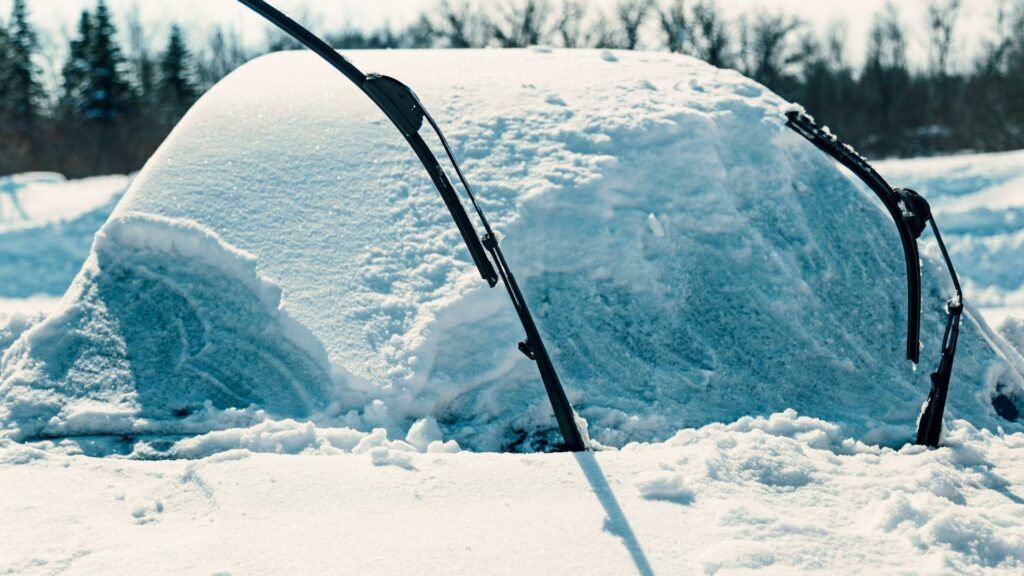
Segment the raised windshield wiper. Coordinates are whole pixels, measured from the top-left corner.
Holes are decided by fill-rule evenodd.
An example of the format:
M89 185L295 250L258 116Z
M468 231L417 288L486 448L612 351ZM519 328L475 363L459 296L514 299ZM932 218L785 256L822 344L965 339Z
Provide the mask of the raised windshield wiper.
M931 374L931 389L918 422L916 443L932 447L937 447L941 435L942 421L959 333L959 326L963 308L962 293L959 280L927 201L913 190L892 187L850 146L842 142L834 135L818 126L811 117L799 111L788 111L786 125L846 167L869 187L882 202L896 225L900 235L906 264L908 305L907 358L916 364L919 359L920 308L921 300L919 251L916 241L930 224L955 288L955 294L946 305L947 321L942 344L941 358L937 370Z
M563 449L570 451L584 451L586 447L576 423L574 412L566 396L555 369L521 291L505 260L496 236L481 209L441 130L411 89L395 79L380 75L366 75L313 33L262 0L238 0L242 3L303 44L347 77L379 107L403 135L425 168L451 214L481 276L492 287L502 280L524 329L526 337L518 346L527 357L536 362L563 439ZM479 237L459 197L439 161L419 133L425 118L440 141L483 226L484 236Z

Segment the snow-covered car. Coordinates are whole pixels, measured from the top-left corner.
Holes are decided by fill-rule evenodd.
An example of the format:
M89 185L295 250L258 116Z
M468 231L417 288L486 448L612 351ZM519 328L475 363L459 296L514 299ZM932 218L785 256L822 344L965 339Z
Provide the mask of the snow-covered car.
M665 438L678 428L791 409L842 424L855 437L896 446L910 438L928 383L902 359L906 304L903 255L887 215L823 155L784 127L786 103L742 76L675 55L533 49L520 51L360 52L359 64L403 78L435 112L496 230L546 338L568 395L595 440L610 445ZM15 343L4 359L0 414L6 432L20 438L107 436L129 445L143 437L175 437L287 418L401 434L417 419L435 417L446 437L477 450L534 450L561 441L531 361L515 348L523 330L504 293L483 283L446 209L414 153L371 100L309 52L267 55L233 73L199 102L141 172L95 241L92 253L58 311ZM1019 390L1020 370L1007 346L967 307L948 413L983 426L1015 426L995 415L990 401L997 389ZM948 277L936 253L923 254L923 349L926 356L939 349Z
M42 321L6 324L0 338L0 467L1 517L0 572L307 573L747 573L860 572L875 567L931 572L1013 573L1023 567L1022 424L1007 410L1022 405L1024 357L968 303L962 310L945 250L913 238L927 222L924 204L883 184L861 189L860 158L772 93L746 78L679 55L537 48L499 51L367 51L357 62L415 85L420 100L383 76L356 76L356 87L309 52L277 53L248 63L203 97L139 174L100 230L70 290ZM941 449L910 446L924 395L939 388L905 359L948 363L961 327ZM574 454L472 454L491 451L546 451L590 447ZM853 180L798 133L855 171ZM445 139L421 110L426 104L445 128ZM95 201L75 214L101 214Z

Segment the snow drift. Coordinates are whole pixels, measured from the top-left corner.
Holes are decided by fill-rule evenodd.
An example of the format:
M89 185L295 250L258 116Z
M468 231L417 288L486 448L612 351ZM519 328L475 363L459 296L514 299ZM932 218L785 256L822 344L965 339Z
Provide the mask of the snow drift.
M752 81L685 57L662 54L535 50L516 51L364 52L357 63L411 84L445 129L496 228L540 325L571 399L599 443L668 439L677 429L791 409L836 423L855 438L896 445L909 441L939 347L948 280L934 254L924 253L923 361L929 370L914 371L902 360L905 290L899 241L888 217L829 160L783 127L783 101ZM481 283L453 224L414 155L368 99L309 53L282 53L245 65L203 97L143 170L95 241L92 254L57 313L23 335L3 356L0 419L7 433L19 438L102 435L189 434L277 419L311 420L318 426L383 427L400 437L414 420L434 416L445 436L473 449L537 449L558 438L535 368L516 349L519 325L503 294ZM995 415L991 399L998 393L1022 405L1024 360L968 306L946 415L986 427L1022 428Z
M0 178L0 299L22 299L38 295L63 295L88 255L92 237L109 215L128 184L129 178L125 176L108 176L69 181L59 174L43 173L29 173Z
M897 451L845 440L836 425L788 412L681 431L664 442L590 454L419 454L386 448L370 437L346 445L356 456L337 454L345 438L333 438L303 455L253 454L264 447L247 439L242 450L223 452L198 460L135 461L74 457L0 440L0 491L13 496L0 500L0 511L9 530L0 559L0 572L27 573L266 574L576 574L599 575L648 574L857 574L870 573L1018 575L1024 571L1024 497L1024 434L994 434L954 421L940 450L908 446ZM272 448L288 451L315 435L307 425Z

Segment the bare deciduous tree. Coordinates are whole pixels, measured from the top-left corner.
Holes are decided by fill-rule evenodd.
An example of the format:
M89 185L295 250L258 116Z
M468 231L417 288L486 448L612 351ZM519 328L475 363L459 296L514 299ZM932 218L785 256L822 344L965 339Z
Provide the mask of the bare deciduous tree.
M550 3L546 0L507 0L496 12L496 17L488 25L491 36L499 46L506 48L523 47L545 43L549 34L549 19L551 12Z
M878 68L906 71L908 67L906 38L896 6L889 1L885 7L882 13L877 16L869 34L868 61L869 66L874 66Z
M954 31L960 8L961 0L929 0L926 8L927 22L929 65L932 74L939 76L946 76L949 71L949 58L953 42Z
M245 46L238 30L233 28L227 29L217 26L209 33L204 49L198 54L198 74L200 86L207 88L247 61L252 56Z
M442 0L439 6L435 17L424 16L421 20L421 25L425 25L440 44L452 48L465 48L482 47L486 45L488 34L488 26L480 12L467 0L462 0L456 3L449 0Z
M740 22L741 71L775 91L783 91L793 80L793 67L800 62L802 55L792 39L793 35L803 26L803 22L795 17L761 12L751 18L743 17Z
M640 31L652 6L652 0L620 0L616 13L619 26L621 30L622 41L620 47L632 51L638 47L640 38Z
M598 14L594 23L590 30L589 34L592 46L598 48L609 48L614 49L623 47L622 36L615 22L604 14Z
M998 5L994 25L994 34L989 38L982 41L982 49L978 64L981 72L985 74L995 74L1004 69L1008 55L1014 43L1016 35L1011 27L1013 18L1010 0L1001 0ZM1018 1L1020 5L1024 6L1024 2Z
M693 55L717 67L728 67L731 63L731 38L726 21L713 0L699 0L694 6L692 12L690 37Z
M153 94L156 81L154 60L147 35L147 28L143 25L140 15L138 5L132 5L127 12L125 19L125 36L127 40L126 57L137 91L144 96ZM146 102L147 105L152 103Z
M577 0L563 0L560 12L556 20L555 27L556 33L562 45L567 48L575 48L587 45L588 35L584 28L587 14L583 4Z
M685 7L685 0L673 0L666 6L658 6L658 16L660 28L665 40L665 44L669 51L681 53L685 52L690 41L689 36L689 19Z

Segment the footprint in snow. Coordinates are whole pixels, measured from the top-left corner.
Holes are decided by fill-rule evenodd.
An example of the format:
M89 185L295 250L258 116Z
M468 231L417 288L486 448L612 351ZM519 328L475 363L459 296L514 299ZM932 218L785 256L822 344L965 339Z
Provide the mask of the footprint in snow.
M139 504L134 507L131 513L135 523L139 525L149 524L158 520L158 516L164 512L164 505L159 499L151 503Z

